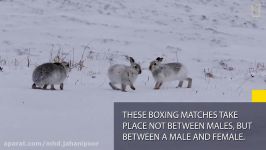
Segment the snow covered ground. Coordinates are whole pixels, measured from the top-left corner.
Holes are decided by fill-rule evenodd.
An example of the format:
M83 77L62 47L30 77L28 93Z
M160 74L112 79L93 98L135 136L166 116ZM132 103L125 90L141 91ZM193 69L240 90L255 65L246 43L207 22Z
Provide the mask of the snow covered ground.
M265 89L266 85L266 56L266 32L265 28L266 22L266 2L262 1L260 17L256 18L252 15L251 6L256 4L256 0L197 0L137 0L131 1L125 0L0 0L0 66L4 67L0 75L0 149L9 149L2 144L6 141L37 141L66 140L99 142L98 146L89 149L113 149L113 102L226 102L250 102L252 89ZM33 69L38 65L53 59L57 54L61 57L75 62L84 61L84 67L81 71L74 67L66 82L64 91L35 90L31 89L32 82L31 77ZM153 90L154 82L148 68L150 62L159 56L165 57L164 62L179 61L186 65L193 80L193 85L191 89L176 89L177 83L164 84L161 90L157 91ZM136 91L129 90L125 93L111 90L108 84L106 73L110 64L118 63L129 64L123 55L133 56L141 65L144 70L135 83ZM19 148L22 149L30 149L27 147Z

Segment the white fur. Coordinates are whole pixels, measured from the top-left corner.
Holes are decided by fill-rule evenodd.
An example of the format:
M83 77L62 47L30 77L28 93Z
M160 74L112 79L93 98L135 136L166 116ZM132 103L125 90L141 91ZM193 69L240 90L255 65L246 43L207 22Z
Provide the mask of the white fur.
M177 73L171 68L164 64L160 64L162 65L160 66L164 68L161 73L160 72L156 78L154 75L154 79L157 81L168 82L177 80L181 81L185 80L188 76L187 75L187 71L186 67L182 65L182 67L181 67L179 72ZM167 75L164 73L167 72Z
M130 85L130 83L134 83L137 78L138 74L138 72L134 69L129 66L117 64L112 66L108 69L108 76L111 82L111 83L116 84L121 84Z
M69 70L66 66L62 65L62 66L57 65L53 63L47 63L42 65L41 65L36 68L33 73L32 78L33 82L39 87L43 87L45 85L54 85L63 83L67 76L67 74ZM43 73L43 70L46 70L45 73Z

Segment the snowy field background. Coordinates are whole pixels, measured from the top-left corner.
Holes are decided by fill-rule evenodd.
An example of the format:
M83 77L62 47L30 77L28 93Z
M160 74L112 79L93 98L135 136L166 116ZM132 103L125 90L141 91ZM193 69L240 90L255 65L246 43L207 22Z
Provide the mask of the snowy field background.
M0 66L4 68L0 75L0 149L9 149L3 146L4 141L40 141L63 140L100 142L98 146L89 148L100 150L113 149L113 102L217 102L250 102L252 89L266 89L266 41L266 17L266 2L261 1L261 13L259 18L252 16L251 6L257 2L253 0L152 0L14 0L0 0ZM77 66L71 72L66 82L64 91L35 90L31 89L32 82L31 77L33 69L38 65L53 60L57 55L76 64L83 60L84 67L80 71ZM150 62L159 56L163 56L165 62L179 61L186 65L193 80L192 89L176 89L178 82L165 84L162 89L158 91L153 90L154 82L148 68ZM108 84L107 70L110 65L116 63L129 64L123 55L133 56L141 65L144 70L135 83L136 91L129 90L125 93L111 90ZM28 147L22 147L18 149L31 149Z

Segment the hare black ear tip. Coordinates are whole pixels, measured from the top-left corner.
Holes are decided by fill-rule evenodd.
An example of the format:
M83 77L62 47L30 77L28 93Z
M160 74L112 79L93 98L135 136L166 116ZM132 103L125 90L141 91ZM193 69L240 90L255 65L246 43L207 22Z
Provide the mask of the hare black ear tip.
M129 57L131 62L135 62L134 58L133 57Z
M162 61L164 59L161 57L157 57L156 61L157 60L158 61Z

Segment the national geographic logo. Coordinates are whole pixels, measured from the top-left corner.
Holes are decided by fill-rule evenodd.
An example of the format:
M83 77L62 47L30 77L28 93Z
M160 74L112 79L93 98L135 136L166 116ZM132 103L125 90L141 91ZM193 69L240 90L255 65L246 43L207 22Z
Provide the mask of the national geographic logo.
M263 2L260 0L256 0L251 6L251 13L252 17L259 18L261 17L261 12L262 4L263 4L266 2L261 3Z

